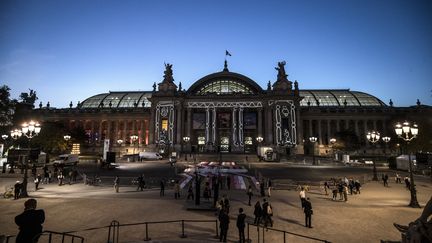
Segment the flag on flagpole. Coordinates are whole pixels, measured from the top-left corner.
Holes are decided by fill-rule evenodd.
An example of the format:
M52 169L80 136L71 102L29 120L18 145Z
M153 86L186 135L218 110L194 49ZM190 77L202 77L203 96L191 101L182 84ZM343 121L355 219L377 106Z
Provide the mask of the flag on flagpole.
M226 49L226 56L231 56L231 55Z

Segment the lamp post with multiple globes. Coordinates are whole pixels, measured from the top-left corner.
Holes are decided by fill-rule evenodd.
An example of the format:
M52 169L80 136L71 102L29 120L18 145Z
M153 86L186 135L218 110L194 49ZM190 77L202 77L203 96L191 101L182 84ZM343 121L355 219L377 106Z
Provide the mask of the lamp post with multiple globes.
M186 147L186 148L184 147L183 146L182 150L185 155L184 159L185 159L186 162L187 160L187 151L186 151L187 149L187 145L190 140L190 137L188 136L184 136L186 137L183 137L184 144Z
M371 131L366 134L366 136L367 140L373 144L373 145L379 141L380 137L380 133L376 131ZM374 159L373 161L373 181L378 181L376 166L376 163Z
M311 164L316 165L315 158L315 144L317 141L317 137L312 136L310 137L309 138L310 143L311 141L312 147L313 163Z
M23 135L29 139L29 141L40 133L41 129L41 125L38 122L32 121L28 122L26 122L21 126L21 130L15 129L11 131L11 137L15 139L17 139ZM28 161L25 157L23 162L24 170L23 185L22 190L20 196L23 197L28 197L27 189L28 173Z
M121 146L123 142L123 140L121 139L119 139L116 141L118 145L118 155L119 153L118 157L120 160L121 156Z
M64 135L63 137L66 142L67 149L69 149L69 141L71 138L71 136L69 135Z
M133 161L135 161L135 156L134 156L135 154L135 143L138 139L138 136L136 135L131 135L130 137L132 142L133 148L133 157L134 155L133 159L134 158Z
M404 124L398 123L396 124L395 128L395 132L397 136L405 141L405 147L406 151L408 154L409 163L410 181L410 191L411 197L409 205L410 206L414 208L420 208L420 206L417 200L417 198L414 180L413 173L412 163L411 158L411 154L408 150L408 143L412 140L418 135L418 131L419 131L418 127L415 123L411 125L409 122L406 121L402 123Z

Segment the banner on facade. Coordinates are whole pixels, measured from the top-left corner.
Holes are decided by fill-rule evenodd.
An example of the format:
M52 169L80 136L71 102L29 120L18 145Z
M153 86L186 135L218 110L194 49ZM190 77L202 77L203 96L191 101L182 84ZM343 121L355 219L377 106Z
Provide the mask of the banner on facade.
M109 139L105 139L104 141L103 156L103 160L106 161L107 157L107 152L109 151L110 141Z

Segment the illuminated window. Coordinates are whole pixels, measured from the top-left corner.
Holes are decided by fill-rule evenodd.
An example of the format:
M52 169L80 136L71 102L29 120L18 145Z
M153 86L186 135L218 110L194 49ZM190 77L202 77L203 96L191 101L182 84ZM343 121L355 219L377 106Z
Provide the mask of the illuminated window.
M205 137L198 137L198 145L205 145Z
M168 130L168 119L162 119L161 128L163 130Z
M222 80L218 80L207 84L202 87L197 93L198 94L214 93L221 94L228 94L236 92L239 92L247 94L253 94L253 92L250 88L239 82L235 81Z

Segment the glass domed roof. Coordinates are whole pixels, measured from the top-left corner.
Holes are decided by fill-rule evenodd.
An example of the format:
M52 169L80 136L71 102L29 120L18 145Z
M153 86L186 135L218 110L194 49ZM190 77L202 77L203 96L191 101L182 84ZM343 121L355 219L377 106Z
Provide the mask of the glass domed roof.
M93 108L110 107L110 103L112 108L129 108L137 106L140 107L150 107L151 105L150 101L147 99L151 97L151 92L147 91L131 91L127 92L112 92L95 95L84 100L81 104L80 108Z
M367 107L379 107L386 106L384 102L377 98L369 94L357 91L351 91L349 89L345 90L300 90L300 96L304 97L300 104L302 106L326 106L330 107L335 106L341 106L360 107L358 106Z

